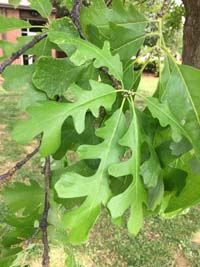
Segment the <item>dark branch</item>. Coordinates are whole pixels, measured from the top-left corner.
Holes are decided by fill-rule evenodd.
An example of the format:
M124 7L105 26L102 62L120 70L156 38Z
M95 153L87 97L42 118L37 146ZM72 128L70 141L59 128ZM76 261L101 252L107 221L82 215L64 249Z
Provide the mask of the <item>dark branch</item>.
M112 75L109 74L107 69L105 67L101 67L100 69L103 73L107 75L112 82L114 88L117 90L121 88L121 86L117 79Z
M107 8L108 7L112 4L112 0L107 0L106 3Z
M18 58L22 55L23 55L25 51L26 51L32 47L43 39L47 37L47 33L45 32L41 34L34 37L30 42L25 45L15 53L13 53L11 57L8 59L4 61L0 64L0 74L2 74L3 70L4 72L4 69L10 65Z
M48 212L50 207L49 198L50 180L51 173L51 169L50 156L47 156L45 160L45 194L44 209L42 218L40 222L40 228L42 232L42 240L44 249L43 252L43 257L42 264L43 266L48 267L50 263L49 250L49 244L47 231L48 223Z
M158 18L162 18L165 14L169 5L171 1L172 0L164 0L161 8L156 17Z
M1 175L0 176L0 184L4 183L5 181L9 179L14 175L16 171L22 168L34 155L38 153L39 149L39 147L38 147L30 153L25 156L25 158L15 164L15 166L13 167L5 173Z
M73 8L71 14L71 19L76 27L78 31L80 36L82 39L86 39L84 35L81 30L80 19L80 12L82 4L82 0L75 0L74 3Z

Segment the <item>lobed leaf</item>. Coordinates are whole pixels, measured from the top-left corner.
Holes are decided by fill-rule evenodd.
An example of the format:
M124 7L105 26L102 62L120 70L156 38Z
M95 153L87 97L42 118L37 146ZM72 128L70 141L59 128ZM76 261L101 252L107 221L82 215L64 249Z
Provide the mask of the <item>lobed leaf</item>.
M76 47L77 49L75 53L70 57L70 59L75 65L79 66L89 60L95 59L94 64L95 67L98 68L103 66L108 68L109 73L111 74L120 81L122 81L123 75L122 64L120 60L119 55L112 56L111 52L110 51L110 47L109 42L105 42L103 48L101 49L88 42L81 39L74 38L62 32L50 32L49 35L50 40L58 45L64 52L68 54L70 44Z
M41 57L37 63L35 72L33 76L33 82L36 87L41 90L45 92L46 92L50 99L57 95L60 96L67 90L70 85L78 81L80 78L81 73L83 72L86 67L87 66L82 66L78 67L73 64L67 59L56 59L49 57Z
M112 8L108 8L103 0L94 0L88 8L83 7L81 14L81 24L85 33L88 37L90 41L94 42L99 47L101 43L106 40L110 42L111 49L114 54L119 53L121 59L125 60L130 58L135 55L138 50L141 46L144 41L145 37L145 28L147 24L147 19L143 15L138 12L132 4L124 5L121 0L115 0L112 5Z
M164 126L170 125L172 129L172 136L175 142L179 142L181 140L181 136L185 136L189 141L192 145L195 150L197 157L200 158L200 145L199 141L200 131L200 106L199 108L200 94L198 89L198 85L200 82L200 71L191 67L183 65L181 66L175 65L172 73L171 74L164 92L161 99L160 103L158 99L152 98L147 98L147 105L153 116L154 117L159 119L161 126L166 127Z
M108 203L108 207L110 211L113 218L115 219L122 216L126 210L130 207L130 216L128 222L128 228L131 234L136 235L142 226L143 220L143 204L147 202L147 197L145 189L142 180L140 176L141 152L141 135L139 123L136 113L133 106L132 119L128 130L119 143L122 146L131 148L132 156L126 161L111 165L109 168L109 172L112 176L117 177L131 175L132 177L132 182L125 191L120 194L113 197Z
M84 131L85 125L85 114L89 109L95 117L98 117L99 111L99 106L104 106L106 110L110 110L115 100L116 96L114 88L108 85L91 80L90 83L92 90L88 91L84 90L77 85L73 84L70 88L71 93L73 97L73 103L57 103L52 101L40 103L38 106L32 107L27 110L32 119L20 123L15 128L12 134L13 138L18 142L24 144L28 142L41 133L43 133L42 141L40 149L41 155L46 156L55 153L59 147L61 142L61 128L65 120L70 116L73 118L76 131L80 134Z
M103 142L95 146L85 145L79 147L78 152L80 159L100 159L100 164L95 174L89 177L85 177L75 173L70 173L68 172L62 175L59 181L57 182L55 187L59 197L64 198L68 198L85 196L87 198L82 205L77 209L73 210L65 215L63 218L63 226L70 229L69 236L70 240L74 243L78 243L86 241L90 230L94 224L100 212L101 204L106 204L111 194L109 186L109 178L108 167L113 163L119 161L119 156L124 149L118 145L118 140L124 133L126 129L126 125L125 118L122 112L122 108L114 112L114 114L106 121L105 127L100 128L96 131L96 135L104 140Z
M27 66L14 65L10 66L3 72L2 76L5 80L3 86L5 90L12 90L16 92L21 91L23 92L21 97L18 103L18 107L22 110L26 110L29 106L36 106L39 101L43 101L47 100L46 94L38 90L37 89L34 85L32 81L32 77L35 70L35 64Z

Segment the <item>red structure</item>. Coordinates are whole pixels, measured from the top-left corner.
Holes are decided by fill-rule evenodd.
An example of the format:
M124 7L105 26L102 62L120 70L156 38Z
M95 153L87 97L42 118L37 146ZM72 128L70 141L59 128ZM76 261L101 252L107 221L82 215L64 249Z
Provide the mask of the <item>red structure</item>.
M21 0L19 7L16 9L11 5L8 2L8 0L0 0L0 14L8 18L16 17L15 18L26 20L31 24L34 25L43 25L46 23L46 19L42 18L37 12L31 9L29 5L29 1L25 0ZM38 28L31 28L33 29L14 30L1 34L0 35L0 40L3 40L15 43L18 37L23 36L29 36L34 35L39 31ZM25 55L15 61L14 64L31 64L31 58L29 62L29 58ZM0 56L1 58L4 54L4 53L0 45ZM53 12L51 17L55 18L55 12Z

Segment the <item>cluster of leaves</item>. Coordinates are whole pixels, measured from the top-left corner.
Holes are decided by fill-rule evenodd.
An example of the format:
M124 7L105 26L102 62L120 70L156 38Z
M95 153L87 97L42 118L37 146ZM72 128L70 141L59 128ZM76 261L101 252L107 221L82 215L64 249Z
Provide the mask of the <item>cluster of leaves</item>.
M200 145L199 141L200 131L200 110L199 105L200 97L198 87L200 83L200 71L191 67L177 64L165 46L162 32L157 33L159 37L158 44L154 47L165 54L165 62L154 97L143 97L138 90L141 72L134 72L134 62L132 58L141 47L147 35L144 30L149 22L132 4L125 4L120 0L114 0L112 6L108 8L103 0L92 0L90 6L81 8L81 27L86 40L81 39L74 25L67 17L51 21L50 17L52 5L46 0L30 1L31 7L49 20L49 26L42 29L48 33L46 38L25 53L37 55L35 63L29 66L10 66L3 73L5 90L24 90L19 104L20 108L28 113L29 119L19 122L11 136L21 144L26 144L37 136L41 142L40 151L41 157L52 156L51 205L48 220L50 237L55 240L77 244L87 240L91 229L98 218L102 207L106 207L115 223L120 223L126 212L128 217L127 225L130 233L136 235L141 228L145 217L156 214L166 217L171 217L200 202ZM29 185L15 183L10 187L5 187L3 194L12 215L4 221L13 228L3 240L3 258L0 263L6 266L16 260L17 254L23 248L19 245L34 234L34 228L41 217L43 206L43 197L41 185L31 180ZM14 19L6 19L0 15L0 31L5 32L16 28L33 27L26 22ZM66 58L60 59L51 57L52 49L60 50L66 53ZM116 90L112 85L112 76L117 79L121 89ZM142 98L143 103L142 108L138 103L136 96ZM74 260L73 257L67 259L67 264L73 264ZM101 67L107 68L108 75L101 71ZM4 43L5 50L11 46ZM19 46L27 40L17 42Z

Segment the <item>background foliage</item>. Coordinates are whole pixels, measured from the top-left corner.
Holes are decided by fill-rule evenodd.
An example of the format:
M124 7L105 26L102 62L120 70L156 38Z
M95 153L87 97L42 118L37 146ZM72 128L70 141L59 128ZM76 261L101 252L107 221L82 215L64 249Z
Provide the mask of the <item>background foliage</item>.
M20 101L20 106L28 115L28 119L18 122L12 133L12 138L21 144L26 144L36 137L40 146L39 152L42 158L46 157L44 171L46 177L45 181L14 182L9 186L4 186L3 195L9 214L4 218L9 230L2 239L3 253L1 263L5 266L19 266L18 261L19 254L32 238L42 238L44 245L43 266L48 266L48 250L47 227L50 240L70 247L70 243L77 244L87 241L90 232L100 214L103 207L107 210L115 224L126 224L130 234L137 235L141 228L145 217L156 215L166 218L170 218L199 203L200 198L199 185L200 167L199 163L200 153L199 137L200 131L199 100L198 85L200 81L200 70L177 63L166 46L165 20L147 18L131 4L115 0L109 8L102 0L93 0L90 5L82 6L79 15L80 1L75 2L71 18L66 17L51 21L50 17L52 6L50 1L30 1L32 7L50 22L43 29L45 39L26 52L37 55L37 61L31 66L9 66L3 73L5 90L14 90L23 87L25 91ZM143 69L134 71L135 60L133 56L137 54L147 39L156 35L155 44L151 46L146 64L151 56L157 55L160 76L156 90L147 98L138 90ZM1 32L32 26L18 19L6 19L0 15ZM64 51L67 57L62 59L51 58L52 48ZM76 266L73 253L69 252L66 261L67 266ZM51 180L48 173L47 163L51 155ZM26 37L23 41L19 40L19 47L24 44ZM5 51L11 47L4 42ZM164 65L161 69L161 58L164 57ZM138 97L142 104L138 105Z

